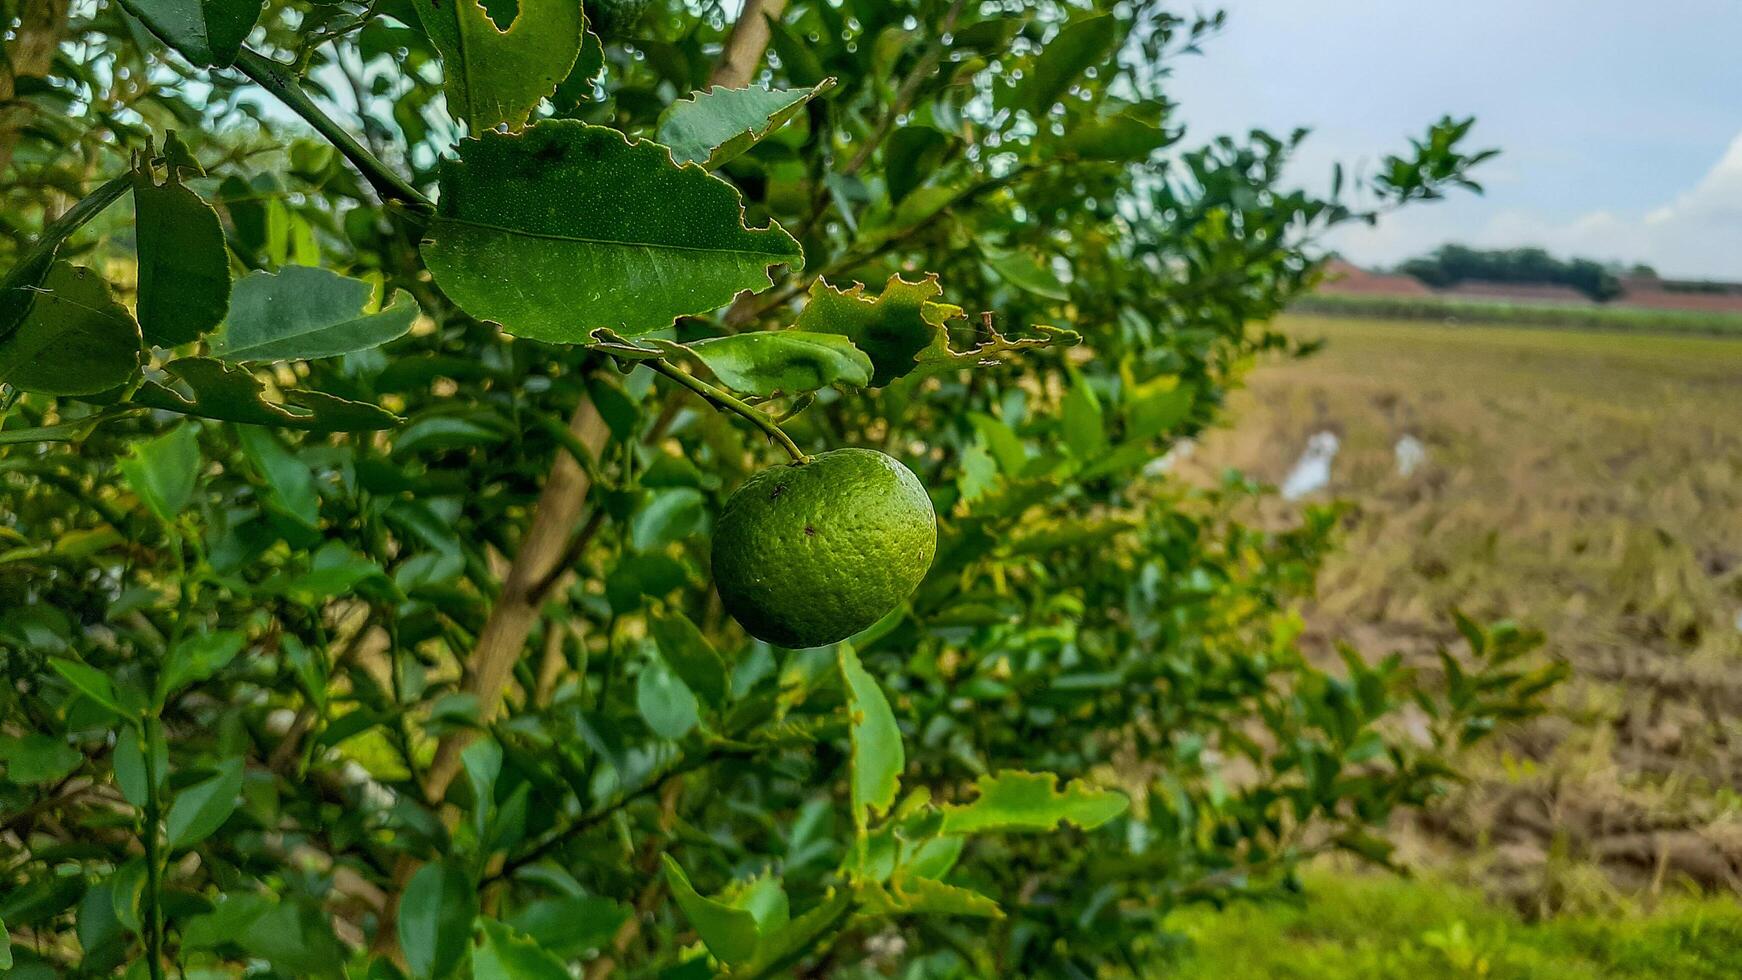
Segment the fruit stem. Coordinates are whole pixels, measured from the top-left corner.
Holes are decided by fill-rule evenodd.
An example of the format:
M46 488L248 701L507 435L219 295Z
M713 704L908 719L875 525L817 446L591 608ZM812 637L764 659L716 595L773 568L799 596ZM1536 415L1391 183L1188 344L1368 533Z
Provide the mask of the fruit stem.
M795 463L807 463L811 460L778 425L765 414L725 391L700 379L662 358L650 358L638 362L685 387L716 406L740 415L762 430L785 450Z

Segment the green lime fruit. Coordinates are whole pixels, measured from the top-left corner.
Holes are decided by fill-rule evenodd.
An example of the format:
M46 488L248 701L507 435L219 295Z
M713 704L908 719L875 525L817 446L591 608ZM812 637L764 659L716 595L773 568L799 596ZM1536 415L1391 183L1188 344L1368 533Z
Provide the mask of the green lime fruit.
M712 552L712 574L725 608L752 636L791 649L821 646L849 637L878 621L905 600L924 577L936 553L936 515L924 487L907 467L884 453L863 449L840 449L819 454L806 463L773 466L754 475L727 500L716 526Z

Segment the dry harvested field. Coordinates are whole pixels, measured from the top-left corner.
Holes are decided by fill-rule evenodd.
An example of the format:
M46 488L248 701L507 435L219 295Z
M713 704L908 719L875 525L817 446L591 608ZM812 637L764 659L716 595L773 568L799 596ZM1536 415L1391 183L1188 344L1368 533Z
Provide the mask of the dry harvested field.
M1399 649L1423 655L1456 639L1446 611L1457 606L1476 618L1513 618L1548 632L1548 651L1574 667L1553 715L1508 738L1482 766L1483 777L1428 820L1413 855L1515 897L1527 912L1591 908L1686 887L1742 891L1742 494L1742 340L1318 318L1289 319L1290 331L1327 340L1326 350L1307 360L1258 364L1232 408L1233 427L1208 434L1186 469L1205 479L1228 467L1283 485L1311 440L1325 432L1337 436L1327 484L1304 500L1345 499L1351 504L1344 546L1324 571L1319 598L1306 613L1315 644L1348 639L1371 655Z

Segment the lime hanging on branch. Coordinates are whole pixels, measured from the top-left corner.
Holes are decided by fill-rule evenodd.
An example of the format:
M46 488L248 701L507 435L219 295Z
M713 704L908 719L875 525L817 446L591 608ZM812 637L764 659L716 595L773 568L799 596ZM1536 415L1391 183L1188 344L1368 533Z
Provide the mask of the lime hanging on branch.
M728 499L717 523L712 555L714 581L727 611L753 636L791 649L820 646L847 638L880 620L908 597L924 577L936 552L936 516L924 486L906 466L884 453L865 449L841 449L818 454L807 461L770 467L755 474Z

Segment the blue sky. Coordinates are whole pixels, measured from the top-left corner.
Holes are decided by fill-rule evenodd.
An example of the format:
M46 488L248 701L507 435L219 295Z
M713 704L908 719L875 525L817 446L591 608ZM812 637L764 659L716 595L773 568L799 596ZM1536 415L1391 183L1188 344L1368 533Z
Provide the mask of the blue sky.
M1478 116L1474 143L1502 148L1503 156L1483 167L1484 197L1462 195L1396 215L1379 228L1341 231L1330 242L1359 263L1391 263L1453 240L1488 246L1540 245L1560 253L1654 264L1665 275L1742 278L1742 0L1466 0L1452 5L1413 0L1223 0L1230 19L1226 32L1207 43L1204 56L1178 60L1173 91L1190 132L1199 137L1260 127L1282 132L1302 123L1315 131L1292 172L1299 183L1322 188L1334 160L1367 167L1443 113Z

